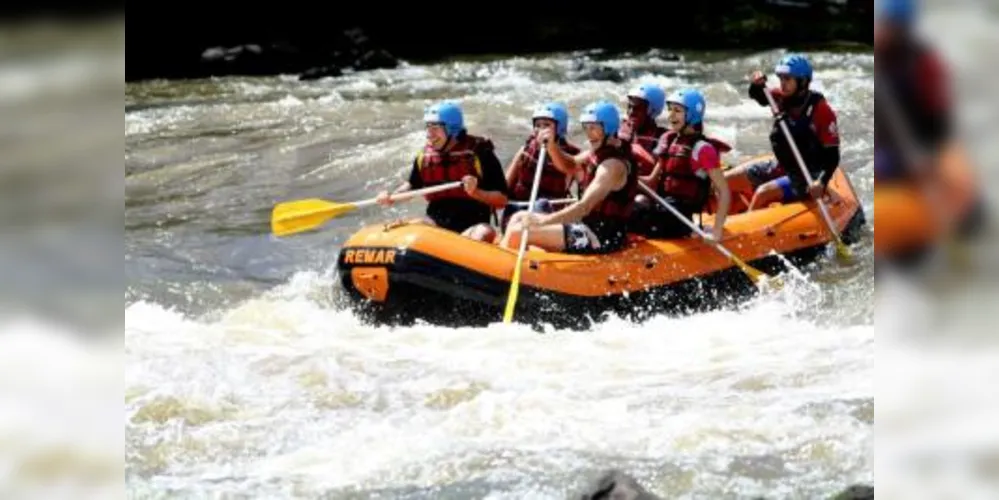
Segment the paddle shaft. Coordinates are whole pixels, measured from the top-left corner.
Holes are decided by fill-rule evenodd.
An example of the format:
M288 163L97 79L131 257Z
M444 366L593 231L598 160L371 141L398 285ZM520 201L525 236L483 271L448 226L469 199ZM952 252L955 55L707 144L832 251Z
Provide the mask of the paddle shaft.
M713 239L709 238L705 232L663 198L658 195L655 191L641 182L637 184L646 194L656 200L661 205L666 208L677 218L699 235L707 241L711 242L717 249L727 257L731 259L737 258L732 253L719 242Z
M567 204L575 202L579 200L576 198L561 198L563 199L549 200L549 203L554 205L559 204ZM528 206L532 202L524 201L513 201L508 204L515 206Z
M786 123L783 118L779 118L778 123L787 140L802 173L810 187L814 181ZM821 198L814 198L820 210L820 212L828 229L839 244L842 245L838 231L836 231L835 226L824 202ZM768 88L764 88L764 93L769 103L771 110L775 117L779 116L780 112Z
M462 181L455 181L449 183L413 190L403 192L390 195L390 199L394 202L407 200L416 197L428 194L431 194L457 188L462 186ZM377 198L373 198L368 200L352 203L358 207L362 207L372 205L377 203Z
M519 284L523 260L526 253L529 232L528 229L529 224L523 224L520 238L518 254L514 269L514 274L512 279L506 307L504 315L504 323L511 323L515 307L515 304L519 294ZM543 144L539 152L532 188L527 209L528 214L532 214L540 186L543 171L546 149Z

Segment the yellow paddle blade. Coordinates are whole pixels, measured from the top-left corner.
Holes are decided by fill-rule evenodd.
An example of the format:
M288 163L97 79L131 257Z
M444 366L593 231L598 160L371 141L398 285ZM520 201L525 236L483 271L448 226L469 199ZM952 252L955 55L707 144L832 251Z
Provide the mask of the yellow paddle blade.
M518 264L515 268L513 277L509 291L506 307L505 309L503 322L506 324L510 324L513 317L516 303L519 293L519 285L521 270L521 262L518 261Z
M836 248L836 253L842 260L849 261L852 259L852 254L847 246L843 242L838 236L835 240Z
M282 203L276 205L272 213L271 227L274 234L278 236L284 236L310 230L320 226L330 219L357 209L356 205L349 203L335 203L317 199L302 200Z
M738 267L748 276L754 284L759 284L761 280L766 279L766 284L771 288L777 290L783 288L784 283L780 278L772 277L761 271L749 265L741 259L733 256L733 260Z
M972 259L969 248L961 242L957 241L953 235L943 241L943 250L949 258L949 263L955 268L965 271L971 268L972 263Z

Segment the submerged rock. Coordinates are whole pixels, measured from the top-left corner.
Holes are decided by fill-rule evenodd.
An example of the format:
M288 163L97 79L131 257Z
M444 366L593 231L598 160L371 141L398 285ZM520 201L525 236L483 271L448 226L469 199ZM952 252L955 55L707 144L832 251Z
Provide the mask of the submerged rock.
M612 469L603 471L590 481L581 492L571 497L572 500L665 500L670 497L661 497L647 491L635 478L620 470ZM874 500L874 486L857 484L852 485L830 497L829 500ZM768 500L764 495L752 500Z
M607 470L602 473L578 495L573 498L577 500L663 500L659 497L650 493L633 477L619 470Z

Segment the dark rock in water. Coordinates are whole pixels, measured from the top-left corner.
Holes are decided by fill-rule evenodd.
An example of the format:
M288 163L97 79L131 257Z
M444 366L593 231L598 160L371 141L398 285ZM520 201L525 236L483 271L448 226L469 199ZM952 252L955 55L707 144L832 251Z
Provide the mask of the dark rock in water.
M316 80L329 77L337 77L343 74L341 69L337 66L329 65L331 66L323 66L310 68L300 74L298 78L299 81L307 81Z
M874 490L873 486L865 485L850 485L847 489L830 498L833 500L874 500Z
M295 48L286 44L274 44L267 46L263 46L256 44L246 44L230 47L213 47L205 50L202 54L200 60L201 66L208 74L215 75L231 74L254 75L268 75L297 72L302 53Z
M646 491L634 478L623 472L616 470L609 470L602 473L579 495L575 497L579 500L662 500L661 498Z
M618 83L625 81L625 75L620 71L606 66L590 67L589 68L585 67L571 73L568 78L573 81L583 81L587 80L608 81Z
M851 485L844 490L830 497L829 500L874 500L874 489L872 486L864 485ZM767 500L766 497L761 496L751 499L754 500Z
M367 70L389 68L394 68L398 66L399 61L385 50L380 49L365 51L353 64L353 68L357 70Z
M343 31L343 37L355 46L367 46L370 42L369 38L364 33L362 29L358 27L353 27Z
M649 492L633 477L619 470L611 469L602 472L586 485L582 492L571 497L574 500L663 500L662 498ZM856 484L849 487L831 497L830 500L874 500L874 490L872 486ZM763 496L753 498L753 500L768 500Z
M339 33L334 31L318 40L297 39L292 36L285 39L267 43L244 43L211 45L200 50L197 56L191 49L173 49L164 43L151 52L151 58L135 57L136 52L141 54L143 50L129 51L129 55L133 56L126 66L126 81L131 81L152 78L201 78L213 76L245 75L254 76L285 74L298 74L300 80L314 80L319 78L340 76L344 69L366 70L397 67L400 61L384 48L373 45L369 36L361 28L351 28Z
M648 53L648 57L661 59L665 61L674 62L678 62L682 61L682 56L678 54L666 51L659 48L654 48Z
M685 50L792 48L803 49L809 45L842 41L870 45L873 38L871 1L818 0L802 2L724 0L649 5L626 15L643 19L675 19L668 29L621 29L606 16L592 16L592 12L566 0L555 0L546 3L506 1L476 15L468 10L462 18L443 18L419 3L386 6L363 2L351 5L350 14L345 11L329 14L304 5L275 4L267 8L206 9L199 5L171 4L163 9L130 11L127 47L126 81L155 78L199 78L208 76L284 74L333 75L332 67L356 70L395 67L399 57L418 63L476 54L516 55L561 52L585 53L593 62L627 53L669 61L679 60L674 51ZM619 81L620 73L608 68L590 70L579 78Z

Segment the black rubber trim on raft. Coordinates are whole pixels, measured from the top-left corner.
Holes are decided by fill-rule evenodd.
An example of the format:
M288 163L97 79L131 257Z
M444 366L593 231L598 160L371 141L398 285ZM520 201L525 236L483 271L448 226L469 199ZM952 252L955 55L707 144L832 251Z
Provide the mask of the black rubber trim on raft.
M341 249L337 263L341 283L351 307L366 321L374 324L411 325L420 320L433 324L452 327L467 326L484 326L502 321L510 283L414 250L399 251L389 270L389 291L385 302L378 303L368 300L352 285L351 270L355 267L379 267L366 264L357 266L344 263L344 254L348 249ZM551 324L554 328L587 329L612 315L638 322L658 314L687 314L730 306L754 295L758 291L741 270L733 267L711 274L637 292L594 297L584 297L559 293L521 285L514 321L534 325ZM801 266L816 259L824 251L827 243L801 249L783 256L795 266ZM784 262L776 255L750 262L752 266L768 273L778 273L786 269ZM843 235L847 244L855 240L856 232L865 222L862 210L858 210Z

